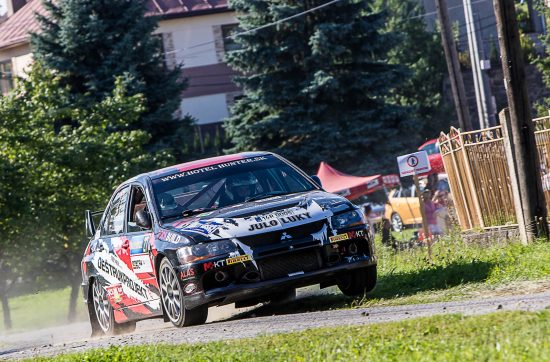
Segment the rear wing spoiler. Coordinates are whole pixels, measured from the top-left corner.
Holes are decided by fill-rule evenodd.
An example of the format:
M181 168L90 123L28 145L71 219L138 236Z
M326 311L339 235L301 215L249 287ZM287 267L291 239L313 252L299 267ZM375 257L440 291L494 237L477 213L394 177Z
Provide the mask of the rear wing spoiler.
M95 223L93 218L99 215L102 215L104 211L96 211L86 210L85 213L85 218L86 234L89 238L93 237L96 231Z

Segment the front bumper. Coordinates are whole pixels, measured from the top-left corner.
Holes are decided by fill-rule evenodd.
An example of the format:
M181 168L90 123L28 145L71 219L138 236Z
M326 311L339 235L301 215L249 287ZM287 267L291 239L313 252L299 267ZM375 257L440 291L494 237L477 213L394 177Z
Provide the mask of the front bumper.
M206 304L213 306L223 305L276 293L291 288L296 288L321 283L329 283L336 284L338 276L348 271L360 268L377 265L377 261L375 256L358 257L358 260L353 260L329 267L327 267L317 270L260 282L241 284L234 284L223 287L208 290L207 292L200 292L190 295L185 298L185 302L186 308L191 309Z

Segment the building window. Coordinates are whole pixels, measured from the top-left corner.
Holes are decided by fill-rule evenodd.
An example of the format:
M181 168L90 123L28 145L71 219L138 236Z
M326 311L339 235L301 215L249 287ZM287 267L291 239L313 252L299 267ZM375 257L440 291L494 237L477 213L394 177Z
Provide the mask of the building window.
M13 81L12 66L11 62L0 62L0 94L4 94L8 93L12 88L13 90Z
M229 24L227 25L222 25L221 27L223 40L224 50L227 54L227 52L240 49L240 45L232 38L228 38L238 32L238 24Z

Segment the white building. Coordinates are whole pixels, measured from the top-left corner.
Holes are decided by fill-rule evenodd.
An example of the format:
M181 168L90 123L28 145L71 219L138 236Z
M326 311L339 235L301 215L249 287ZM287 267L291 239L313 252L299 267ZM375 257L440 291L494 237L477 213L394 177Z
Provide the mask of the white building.
M235 73L223 62L225 51L235 45L230 41L224 41L224 37L234 29L237 23L234 11L228 8L228 0L150 0L147 5L149 15L161 15L158 31L162 36L167 65L171 67L177 64L183 64L184 76L189 79L189 86L182 96L181 112L190 114L196 118L199 125L206 130L215 128L228 114L228 109L235 97L240 94L239 88L231 81ZM6 3L7 15L0 24L0 92L5 93L12 87L14 78L25 76L25 71L32 60L29 43L29 32L40 31L34 13L44 13L41 0L0 0Z

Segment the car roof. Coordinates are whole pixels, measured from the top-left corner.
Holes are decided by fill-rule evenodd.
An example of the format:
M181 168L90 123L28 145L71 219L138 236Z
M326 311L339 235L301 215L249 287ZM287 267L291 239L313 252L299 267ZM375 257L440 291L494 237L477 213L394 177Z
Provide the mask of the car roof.
M438 139L433 139L429 140L424 143L420 146L419 145L418 150L420 150L426 146L432 144L437 143L438 141Z
M227 155L219 156L196 160L167 167L138 175L124 182L123 184L139 181L143 182L145 178L155 178L164 177L176 173L209 166L221 163L241 160L247 158L268 155L275 155L270 152L257 151L259 152L245 152Z

